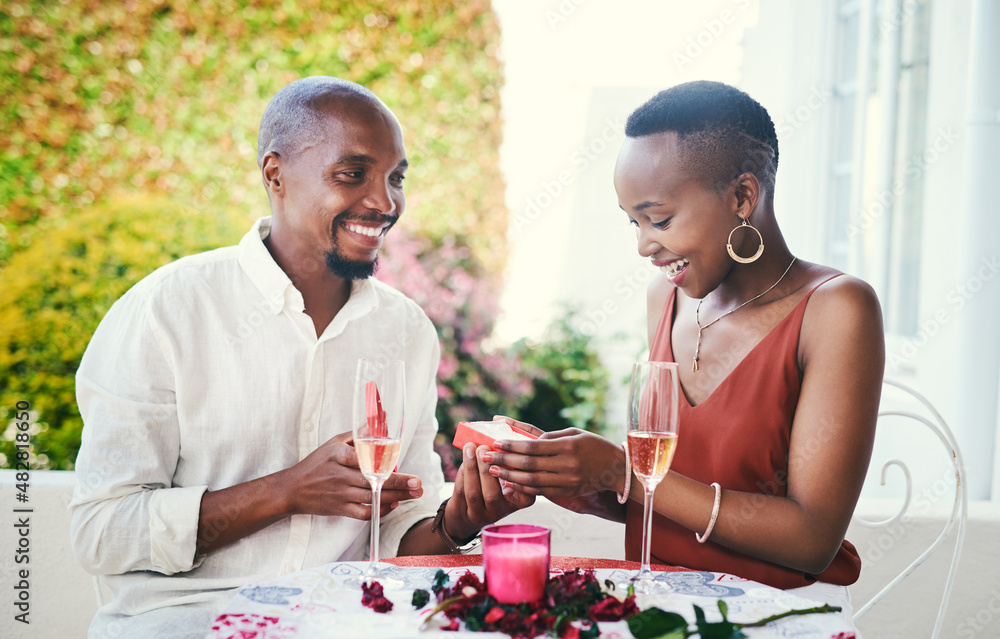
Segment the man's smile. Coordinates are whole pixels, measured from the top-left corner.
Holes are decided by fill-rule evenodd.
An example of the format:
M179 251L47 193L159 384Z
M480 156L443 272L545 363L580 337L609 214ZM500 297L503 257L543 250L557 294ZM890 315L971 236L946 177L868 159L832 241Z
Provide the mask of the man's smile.
M375 237L383 234L390 226L383 226L375 227L362 225L348 222L343 225L350 231L371 237Z

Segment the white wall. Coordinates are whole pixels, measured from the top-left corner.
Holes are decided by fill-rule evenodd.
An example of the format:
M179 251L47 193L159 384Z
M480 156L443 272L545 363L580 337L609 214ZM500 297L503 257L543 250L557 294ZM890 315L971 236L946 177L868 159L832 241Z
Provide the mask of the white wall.
M25 504L16 501L16 472L9 470L0 470L0 502L3 506L0 518L0 592L4 594L0 624L0 635L6 639L47 639L84 637L97 608L96 591L93 578L82 569L71 552L69 534L69 516L66 508L72 495L76 474L65 471L31 471L28 492L29 501ZM30 624L26 625L13 620L13 614L20 614L12 606L13 589L22 579L17 572L26 566L29 570ZM20 541L14 525L19 517L30 517L29 564L15 564L12 558ZM32 513L12 513L13 507L32 507Z

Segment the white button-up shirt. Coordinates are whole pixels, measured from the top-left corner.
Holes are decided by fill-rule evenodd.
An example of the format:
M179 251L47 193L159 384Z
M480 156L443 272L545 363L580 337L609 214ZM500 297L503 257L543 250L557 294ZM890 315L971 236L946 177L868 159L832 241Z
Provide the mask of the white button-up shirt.
M394 557L403 534L419 520L434 516L443 479L439 458L431 446L436 433L436 374L440 353L435 329L421 309L403 294L374 279L355 281L348 301L318 339L300 292L271 257L262 240L270 231L270 218L262 218L238 245L184 258L157 270L132 288L109 309L88 346L77 375L78 401L85 426L76 467L78 482L71 508L73 549L85 569L102 577L114 597L96 616L90 636L204 636L217 607L240 584L334 561L367 559L370 523L349 518L295 515L202 557L195 556L201 495L291 467L330 438L349 430L357 359L404 359L407 386L405 423L398 471L422 477L424 497L405 502L380 521L380 555Z

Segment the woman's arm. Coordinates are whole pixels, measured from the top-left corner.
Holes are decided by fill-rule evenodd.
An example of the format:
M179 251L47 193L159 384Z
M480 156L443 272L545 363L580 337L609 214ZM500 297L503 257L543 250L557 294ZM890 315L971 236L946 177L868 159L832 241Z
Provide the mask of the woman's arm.
M719 515L710 539L737 551L811 574L822 572L834 558L851 518L870 459L884 364L884 340L879 302L869 285L844 275L815 291L807 307L800 335L799 357L803 378L790 441L787 497L723 490ZM589 433L567 431L564 436L532 442L503 441L493 459L498 477L512 482L525 492L549 496L586 495L589 486L600 486L604 478L615 477L611 490L622 491L624 481L623 462L618 461L610 443ZM714 488L672 472L657 487L653 507L659 513L700 534L707 528L714 504ZM641 489L633 488L632 499L641 499ZM616 460L623 470L614 471Z
M738 551L814 575L829 566L843 539L863 484L871 454L884 367L884 337L880 307L872 287L854 278L841 276L816 291L807 306L800 336L799 354L803 380L791 432L786 498L724 490L719 514L711 540ZM703 532L709 521L714 500L714 489L671 472L657 490L654 506L657 511L696 532Z

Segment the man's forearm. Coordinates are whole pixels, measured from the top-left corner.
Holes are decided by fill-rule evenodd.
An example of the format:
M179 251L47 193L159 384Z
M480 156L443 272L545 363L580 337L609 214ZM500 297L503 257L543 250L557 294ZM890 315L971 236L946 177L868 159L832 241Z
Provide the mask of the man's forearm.
M202 554L222 547L254 533L292 514L288 505L281 472L216 491L206 491L202 498L199 517L197 537L197 553Z

